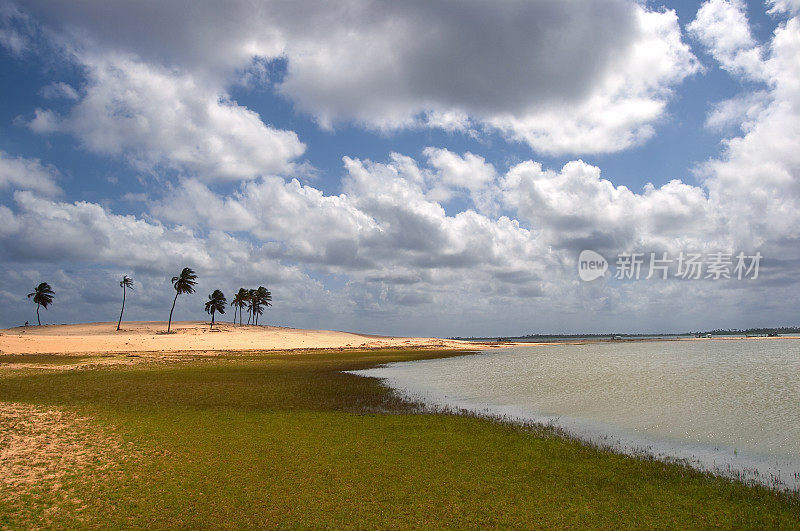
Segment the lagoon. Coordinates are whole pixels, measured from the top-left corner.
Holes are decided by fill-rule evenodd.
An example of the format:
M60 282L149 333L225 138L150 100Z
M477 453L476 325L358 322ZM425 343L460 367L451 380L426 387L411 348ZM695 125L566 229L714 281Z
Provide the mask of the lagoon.
M361 375L381 378L398 392L436 407L460 408L490 416L552 425L582 439L629 454L645 454L668 460L682 460L700 469L788 490L800 489L800 339L753 339L645 341L520 346L452 358L398 363L356 373Z

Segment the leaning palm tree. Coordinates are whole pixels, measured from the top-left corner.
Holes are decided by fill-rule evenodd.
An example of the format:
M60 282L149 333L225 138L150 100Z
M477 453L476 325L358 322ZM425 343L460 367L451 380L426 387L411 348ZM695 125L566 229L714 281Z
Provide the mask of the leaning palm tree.
M211 315L211 324L210 328L213 329L213 327L216 311L223 315L225 312L225 306L227 302L226 298L221 290L217 289L209 296L208 300L205 304L205 311Z
M249 295L248 290L241 287L231 302L231 306L235 307L234 321L234 325L236 321L236 312L238 309L240 315L239 320L239 324L242 325L242 310L247 307L247 302Z
M171 328L171 320L178 295L186 293L187 294L194 293L194 287L196 283L197 276L191 268L185 267L179 276L173 277L171 281L176 292L169 318L167 334L169 333Z
M120 330L121 322L124 310L126 295L126 289L133 289L133 280L125 274L119 284L123 289L123 296L122 307L118 323L117 330L118 331Z
M27 298L33 298L33 302L37 303L37 323L41 326L39 311L40 306L46 309L52 303L55 293L47 282L42 282L35 288L34 292L28 294Z
M258 303L259 311L255 317L255 324L258 325L258 315L260 315L264 312L262 306L266 307L271 305L272 298L271 296L271 292L261 285L256 291L255 297L258 299Z

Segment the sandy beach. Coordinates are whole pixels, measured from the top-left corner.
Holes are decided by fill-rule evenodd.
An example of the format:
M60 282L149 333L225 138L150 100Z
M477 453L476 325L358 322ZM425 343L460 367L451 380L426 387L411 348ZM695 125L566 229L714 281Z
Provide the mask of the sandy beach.
M309 330L268 326L242 326L218 322L212 331L206 321L173 322L172 333L166 334L166 323L158 321L145 322L128 322L123 324L122 330L116 332L116 322L19 327L0 330L0 354L62 354L107 353L168 352L270 351L321 349L435 348L476 349L476 343L434 338L379 336L327 330Z

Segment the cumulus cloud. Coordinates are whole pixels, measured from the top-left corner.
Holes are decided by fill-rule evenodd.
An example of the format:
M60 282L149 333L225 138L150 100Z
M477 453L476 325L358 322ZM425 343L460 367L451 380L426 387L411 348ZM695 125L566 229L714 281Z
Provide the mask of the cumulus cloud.
M723 156L706 162L700 169L711 198L718 203L730 220L730 230L733 236L752 245L769 247L775 254L795 256L797 247L788 243L800 240L800 155L796 147L800 141L800 69L796 59L800 53L800 20L792 16L778 26L770 43L769 54L764 57L762 71L768 76L765 80L766 89L758 97L758 105L750 107L745 122L744 135L726 140ZM733 71L741 76L750 76L748 71ZM742 95L741 100L746 101L752 96Z
M44 165L37 159L28 159L20 157L13 157L4 152L0 151L0 189L9 188L37 191L45 195L57 195L61 193L61 188L55 183L60 174L55 167Z
M494 167L486 162L484 158L468 152L462 156L445 149L429 147L422 152L427 157L429 165L438 170L440 174L442 182L451 186L464 188L468 190L477 190L486 186L494 180L496 175Z
M680 28L675 11L651 12L637 5L634 9L636 25L635 37L625 49L619 51L617 62L594 81L593 90L584 98L575 102L565 102L524 113L500 113L485 117L486 121L493 127L505 132L510 138L525 142L538 151L549 154L615 152L643 142L654 134L654 123L665 115L672 87L687 77L699 71L699 64L687 45L682 42Z
M758 91L751 93L747 93L714 104L706 119L706 126L712 129L725 130L733 127L745 131L750 129L769 103L770 97L768 91Z
M569 162L559 172L543 169L539 163L528 161L510 168L503 181L504 200L523 219L528 221L548 244L568 250L576 255L585 248L616 253L620 252L665 250L676 251L686 248L702 251L709 246L724 244L726 249L729 243L715 239L721 232L704 189L674 180L657 189L649 183L640 194L622 186L616 186L601 177L600 169L580 161Z
M532 269L526 262L538 252L528 232L507 217L494 219L470 210L449 217L438 202L430 197L431 182L439 179L437 171L422 166L412 159L396 154L386 163L344 158L346 174L343 183L344 194L327 196L313 187L275 177L269 177L245 184L234 194L222 197L194 179L183 181L179 190L152 205L151 211L155 217L189 226L231 231L245 231L262 241L271 242L265 246L273 256L303 264L327 273L343 273L364 281L379 279L386 283L408 284L410 279L423 279L432 270L443 269L464 271L473 266L480 268L484 265L495 273ZM436 152L439 157L453 157L454 162L469 160L450 153ZM181 196L180 202L173 200L171 196ZM515 275L506 275L507 282Z
M431 198L441 200L448 200L454 191L464 190L468 192L473 203L479 212L494 213L497 209L493 184L498 176L494 167L486 162L484 158L468 152L462 156L445 149L429 147L423 151L423 155L427 157L428 163L436 172L431 178L433 189L426 194Z
M674 180L660 187L647 185L639 192L612 183L602 177L600 169L581 161L571 161L558 171L529 160L501 172L483 160L430 148L424 154L428 164L395 153L385 162L345 158L343 194L330 196L295 181L265 178L244 185L232 195L219 195L198 182L184 182L178 194L171 194L152 210L159 217L171 217L200 231L211 227L246 227L246 232L271 243L265 245L265 251L285 262L300 263L311 272L344 276L349 280L339 294L352 303L351 312L368 322L379 317L383 327L404 316L403 327L414 323L414 330L425 330L425 315L436 315L436 321L452 319L467 330L469 326L489 326L477 317L476 296L497 327L496 316L517 312L508 322L524 327L525 315L553 304L560 312L602 312L618 316L629 311L636 319L660 319L677 311L699 318L686 305L709 306L712 303L732 316L743 300L752 302L755 295L744 287L734 291L724 284L698 286L692 294L670 283L638 283L636 286L602 283L595 286L580 284L574 270L577 254L586 247L600 251L612 260L619 252L668 252L674 258L680 251L710 253L755 250L752 240L740 238L736 228L743 220L730 216L728 206L706 188ZM469 161L480 162L492 180L478 181L494 192L503 209L514 213L514 217L491 217L469 209L449 216L431 193L449 164L458 169ZM773 261L769 270L761 272L764 282L787 282L785 267ZM651 300L662 301L662 316L652 309ZM449 316L446 308L461 307L462 314ZM181 195L180 203L169 199L170 195ZM689 318L679 326L692 326Z
M746 7L743 0L713 0L703 3L698 11L695 20L687 26L688 31L704 45L722 68L735 74L742 75L758 80L765 80L764 64L762 59L763 51L752 36L746 14Z
M257 114L200 83L191 75L146 64L129 56L104 56L84 58L88 71L88 82L83 99L63 118L47 110L38 110L28 126L38 133L67 132L76 135L88 149L98 153L123 156L139 168L152 169L164 166L189 172L207 181L252 179L262 174L287 172L293 167L291 161L301 155L305 148L294 132L278 130L263 123Z
M273 61L285 62L285 75L274 80L275 89L327 128L342 122L357 122L371 128L437 127L463 131L496 130L543 153L614 152L651 137L653 122L664 116L671 89L699 68L682 36L674 11L651 11L629 0L469 2L432 1L394 2L359 0L343 3L231 2L226 5L226 17L218 17L215 3L198 3L190 10L175 2L102 3L55 4L33 0L25 6L66 36L120 53L134 53L145 63L183 69L217 89L243 79L252 84L253 65Z

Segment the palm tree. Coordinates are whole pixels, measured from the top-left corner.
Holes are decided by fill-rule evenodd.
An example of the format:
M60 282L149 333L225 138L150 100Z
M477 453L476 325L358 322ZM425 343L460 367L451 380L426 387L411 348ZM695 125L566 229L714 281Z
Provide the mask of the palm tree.
M231 302L231 306L235 307L234 321L234 325L236 321L236 314L237 308L240 316L239 321L240 326L242 323L242 311L247 305L247 300L249 296L248 290L241 287Z
M257 295L257 290L253 289L249 289L248 292L247 303L248 301L248 325L252 324L251 323L251 317L253 320L253 324L255 324L255 316L256 310L259 306L259 303Z
M251 309L253 317L253 324L257 326L258 316L263 314L263 307L260 301L256 299L251 305Z
M205 311L212 316L210 329L213 329L214 320L216 311L223 315L225 312L225 306L227 301L222 291L217 289L209 296L208 300L205 304Z
M173 277L171 281L176 292L169 318L167 334L170 332L172 316L178 295L186 293L189 294L194 293L194 287L196 283L197 276L191 268L185 267L179 276Z
M33 298L33 302L37 303L37 323L41 326L39 311L40 306L46 309L52 303L55 293L47 282L42 282L35 288L34 292L28 294L27 298Z
M133 280L125 274L119 284L123 289L123 296L122 307L118 323L117 330L118 331L120 330L121 322L124 310L126 294L126 289L133 289Z
M256 291L255 297L257 298L258 302L257 306L259 311L255 317L255 324L258 325L258 315L261 315L263 312L262 304L264 306L271 306L272 297L271 296L271 292L261 285Z

